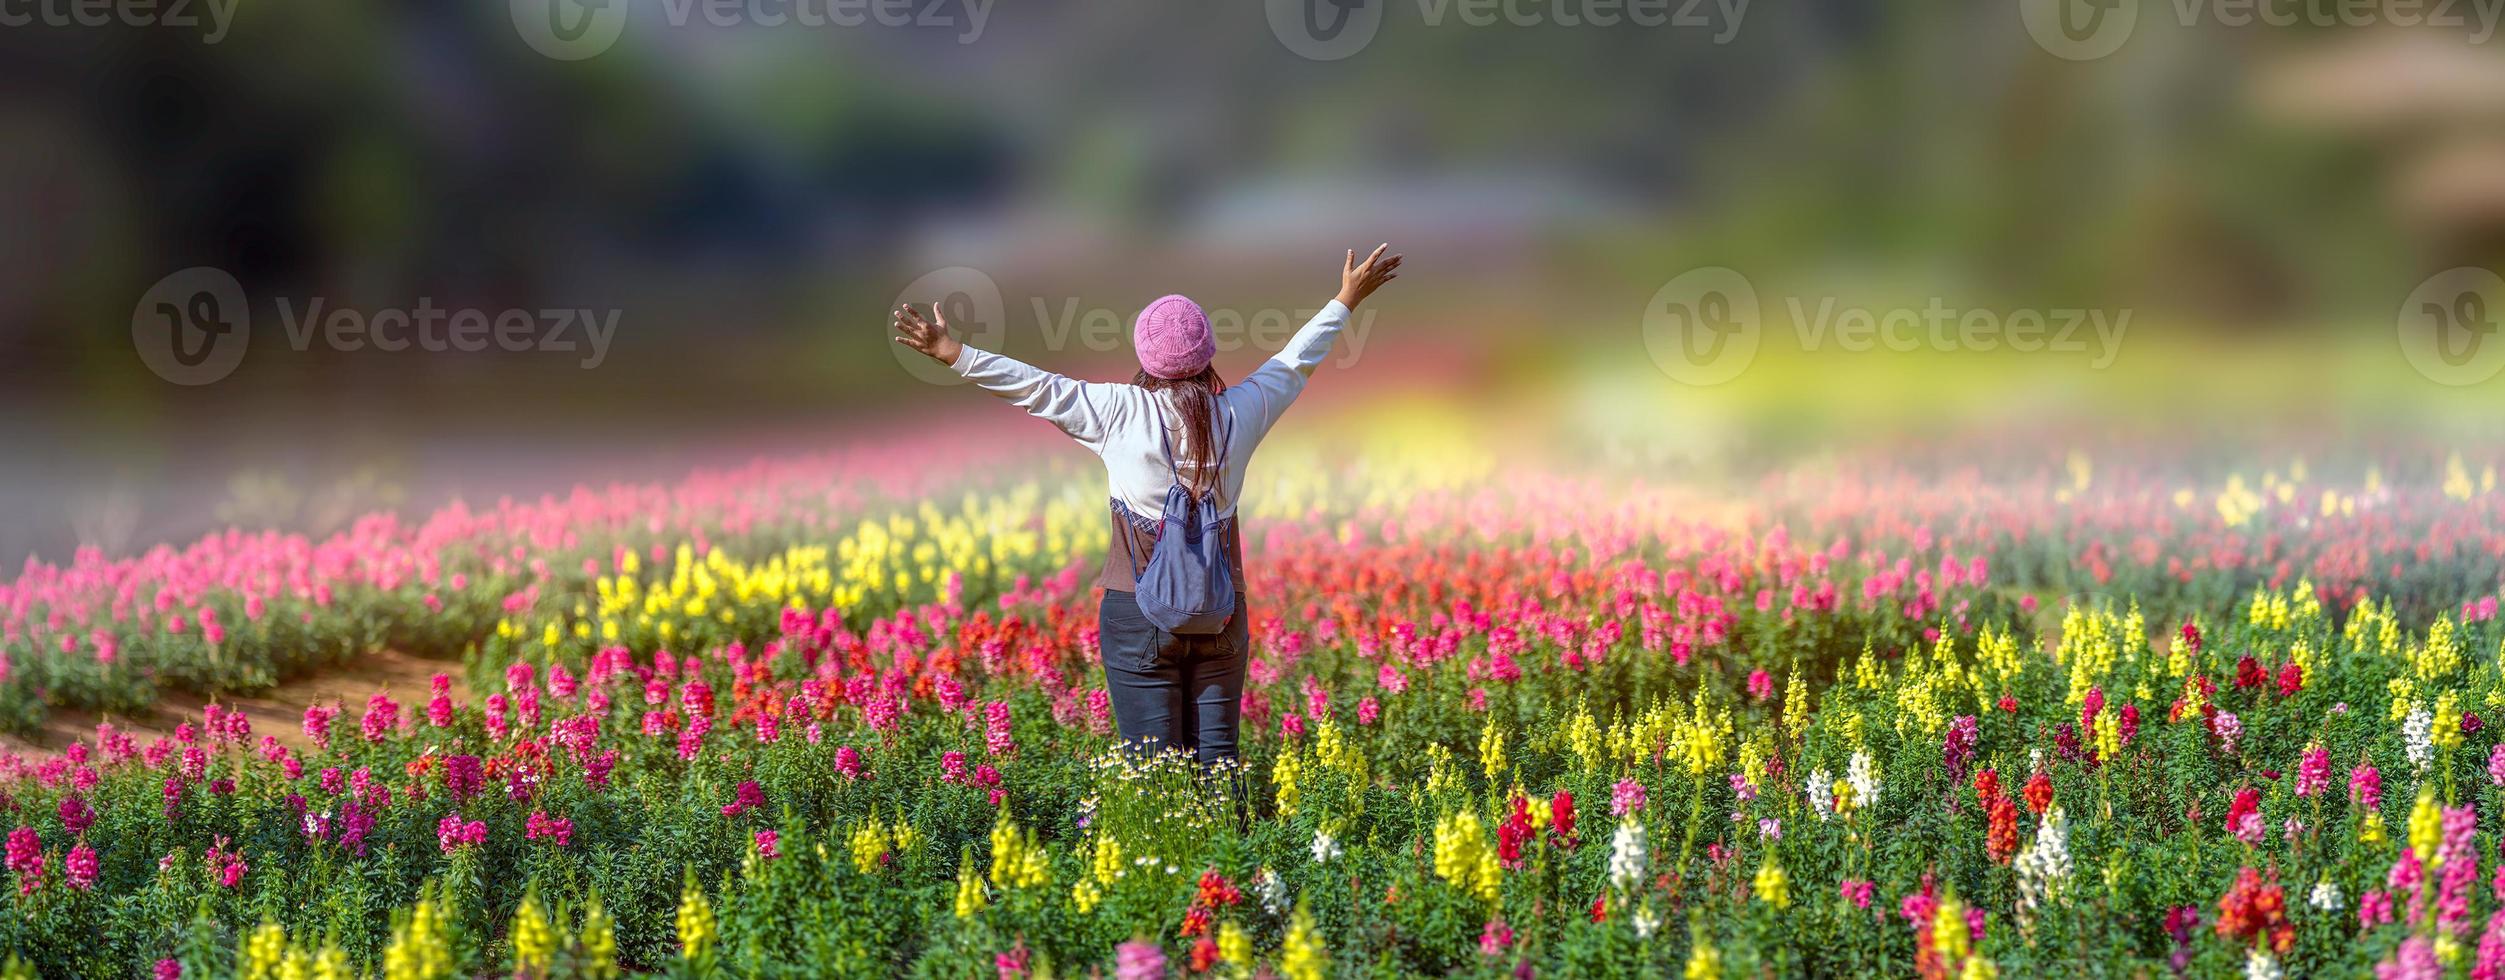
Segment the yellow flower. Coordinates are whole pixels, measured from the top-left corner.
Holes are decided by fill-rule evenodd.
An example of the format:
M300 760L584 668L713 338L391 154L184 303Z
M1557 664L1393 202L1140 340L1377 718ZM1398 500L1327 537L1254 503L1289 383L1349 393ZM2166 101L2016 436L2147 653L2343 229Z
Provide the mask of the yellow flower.
M2385 838L2384 821L2380 812L2370 810L2361 822L2358 833L2358 838L2361 843L2374 844L2382 842Z
M1700 933L1692 947L1683 972L1684 980L1719 980L1722 976L1722 963L1717 949Z
M1252 952L1250 938L1238 924L1230 920L1221 925L1217 939L1217 944L1221 961L1234 967L1239 974L1248 973L1252 964Z
M2440 694L2436 701L2432 720L2431 741L2433 745L2446 749L2458 748L2462 740L2461 726L2462 722L2457 695L2454 691L2447 690Z
M1300 897L1291 920L1290 928L1285 938L1280 968L1287 980L1322 980L1327 957L1305 901Z
M2432 787L2422 786L2411 811L2408 822L2408 844L2431 872L2439 868L2441 864L2440 845L2442 834L2442 822L2441 811L2435 802Z
M987 907L989 903L980 879L975 872L970 845L966 845L961 852L961 864L954 904L954 914L961 919L971 918Z
M356 980L357 975L351 967L345 953L335 945L325 944L315 953L312 963L312 980Z
M421 898L415 907L395 928L384 958L386 980L449 980L454 974L450 957L450 936L433 900L433 888L431 884L421 890Z
M1484 772L1491 785L1495 784L1506 767L1505 734L1492 712L1484 728L1479 750Z
M1452 885L1491 903L1497 901L1501 884L1501 870L1493 850L1484 839L1483 825L1474 813L1463 809L1438 821L1434 836L1434 870L1437 875Z
M1779 909L1788 908L1789 902L1788 877L1770 853L1754 875L1753 887L1757 897Z
M585 913L578 941L582 954L575 965L579 975L587 980L612 980L623 976L616 962L617 946L613 923L595 892Z
M992 882L1006 891L1044 884L1049 872L1048 856L1032 830L1021 830L1004 808L991 835L993 852L990 876Z
M848 837L848 849L851 862L858 873L865 875L876 874L883 866L883 858L887 855L889 835L874 816L863 821Z
M1095 881L1108 886L1124 874L1122 859L1122 849L1118 841L1107 835L1099 834L1094 845L1091 872Z
M682 892L682 901L676 916L676 931L682 947L682 958L689 963L699 963L708 960L717 934L715 916L708 898L690 869L686 872Z
M1565 737L1569 750L1581 763L1581 772L1597 771L1605 756L1600 729L1585 704L1578 700L1574 713L1569 718L1566 726Z
M556 939L550 921L540 906L535 886L527 887L522 901L517 909L511 928L511 942L514 972L521 975L546 976L553 961Z
M1276 791L1277 811L1282 818L1295 815L1301 799L1300 780L1301 768L1297 754L1292 748L1282 748L1274 766L1272 775Z
M286 938L283 928L273 919L265 917L259 926L247 935L239 955L238 975L246 980L272 980L286 951Z

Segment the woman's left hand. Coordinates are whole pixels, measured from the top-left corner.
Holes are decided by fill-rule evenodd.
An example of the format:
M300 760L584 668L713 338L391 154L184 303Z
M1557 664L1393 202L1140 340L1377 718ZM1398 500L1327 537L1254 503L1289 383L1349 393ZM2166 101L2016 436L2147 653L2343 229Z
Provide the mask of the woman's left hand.
M949 335L945 320L934 303L928 319L908 303L895 310L893 327L897 334L895 340L945 365L954 365L964 345Z

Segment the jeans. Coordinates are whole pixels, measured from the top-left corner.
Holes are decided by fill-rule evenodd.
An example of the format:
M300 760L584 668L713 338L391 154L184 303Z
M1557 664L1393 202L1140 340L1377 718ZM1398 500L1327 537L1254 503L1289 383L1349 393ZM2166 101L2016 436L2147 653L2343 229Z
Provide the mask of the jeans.
M1100 605L1100 646L1111 703L1121 737L1130 748L1152 751L1172 747L1192 754L1204 765L1237 759L1242 696L1249 656L1249 634L1244 595L1236 594L1234 615L1221 632L1209 635L1175 635L1158 628L1144 617L1132 592L1106 590Z

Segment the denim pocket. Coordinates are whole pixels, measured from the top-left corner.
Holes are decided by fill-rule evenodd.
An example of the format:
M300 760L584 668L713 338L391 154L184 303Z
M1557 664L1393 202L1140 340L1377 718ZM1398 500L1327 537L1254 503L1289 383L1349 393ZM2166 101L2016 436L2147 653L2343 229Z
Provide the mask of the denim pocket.
M1136 673L1143 673L1156 669L1159 650L1167 643L1164 633L1147 619L1131 593L1108 590L1100 604L1099 619L1099 644L1102 661L1109 667Z

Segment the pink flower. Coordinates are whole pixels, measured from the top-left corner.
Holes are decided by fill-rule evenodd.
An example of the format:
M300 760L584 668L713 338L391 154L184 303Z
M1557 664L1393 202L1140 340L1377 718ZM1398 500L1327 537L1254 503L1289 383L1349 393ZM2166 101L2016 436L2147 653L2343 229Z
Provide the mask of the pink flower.
M753 780L742 781L736 788L734 801L721 807L722 814L727 817L737 817L763 806L765 801L760 784Z
M1848 878L1840 882L1839 889L1840 896L1858 909L1867 910L1871 903L1875 889L1875 883L1869 880Z
M1014 753L1016 745L1011 733L1011 717L1009 705L1004 701L992 701L984 706L986 751L995 756L1002 756Z
M1502 919L1491 919L1484 925L1479 947L1483 955L1492 956L1499 955L1512 945L1514 938L1514 933Z
M452 854L466 847L483 844L488 833L483 821L463 821L456 812L444 817L438 823L439 846L444 854Z
M861 755L856 748L848 745L839 747L836 751L834 764L836 771L849 779L856 780L863 777L864 769Z
M155 962L154 971L155 980L179 980L183 975L183 967L177 959L167 958Z
M20 826L9 833L5 847L5 863L7 868L19 875L21 894L31 893L42 884L45 865L39 836L32 827Z
M777 831L771 830L760 830L755 833L754 838L756 848L762 859L771 860L779 858L779 835Z
M1645 808L1647 800L1646 787L1641 783L1632 779L1618 781L1613 787L1611 809L1612 815L1621 817L1634 813L1639 813Z
M1134 941L1121 944L1116 951L1116 980L1164 980L1166 973L1165 957L1162 946L1150 941Z
M1747 679L1747 690L1752 700L1763 702L1773 694L1773 678L1766 670L1759 668L1752 671Z
M2330 762L2327 748L2318 745L2309 749L2300 760L2294 791L2301 797L2310 797L2322 791L2327 785L2330 774ZM2492 761L2491 768L2492 773L2496 764Z
M569 846L572 828L570 819L553 817L542 811L534 811L529 817L526 824L526 840L547 840L557 847Z
M82 840L71 849L64 862L67 884L73 889L84 891L92 889L98 879L99 862L97 853Z
M363 738L369 742L379 742L399 726L399 705L385 693L377 692L369 698L366 711L361 723Z
M2381 786L2379 772L2369 763L2361 762L2352 772L2349 782L2349 789L2352 802L2367 810L2379 809Z

